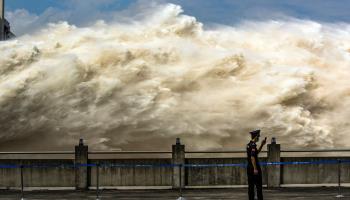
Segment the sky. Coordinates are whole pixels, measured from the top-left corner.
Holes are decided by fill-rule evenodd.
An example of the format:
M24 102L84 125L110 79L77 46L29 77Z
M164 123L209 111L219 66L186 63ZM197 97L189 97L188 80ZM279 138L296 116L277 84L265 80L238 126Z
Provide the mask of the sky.
M193 16L206 25L217 24L234 25L243 21L252 20L259 21L292 18L311 20L326 23L337 23L342 22L349 23L350 19L350 0L250 0L155 0L6 0L6 6L7 12L6 16L11 23L14 30L19 34L33 30L49 22L67 21L78 26L83 26L99 19L107 20L116 20L115 13L125 12L131 8L140 7L146 7L155 3L174 3L182 6L185 14ZM136 13L138 9L130 9L135 11L128 14L131 15Z

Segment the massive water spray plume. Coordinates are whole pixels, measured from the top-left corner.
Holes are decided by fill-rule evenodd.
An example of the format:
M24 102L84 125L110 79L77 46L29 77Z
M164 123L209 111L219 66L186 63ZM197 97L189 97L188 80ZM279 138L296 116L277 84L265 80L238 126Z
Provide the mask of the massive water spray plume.
M179 6L168 4L158 6L144 19L131 21L127 23L105 23L101 21L90 27L79 28L64 22L49 25L43 30L0 44L0 143L1 149L59 149L71 148L81 136L95 149L165 149L180 136L190 148L203 149L244 147L250 130L259 128L268 136L276 136L280 142L300 147L330 147L347 145L350 113L350 25L322 24L310 21L292 19L287 21L247 22L234 27L222 26L207 30L194 18L183 14Z

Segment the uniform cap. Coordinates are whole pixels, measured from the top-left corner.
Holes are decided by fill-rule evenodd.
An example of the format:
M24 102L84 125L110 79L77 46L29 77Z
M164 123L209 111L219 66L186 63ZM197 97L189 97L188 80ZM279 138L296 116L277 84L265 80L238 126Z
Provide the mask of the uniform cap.
M255 131L251 131L250 133L253 137L260 136L260 130L253 130Z

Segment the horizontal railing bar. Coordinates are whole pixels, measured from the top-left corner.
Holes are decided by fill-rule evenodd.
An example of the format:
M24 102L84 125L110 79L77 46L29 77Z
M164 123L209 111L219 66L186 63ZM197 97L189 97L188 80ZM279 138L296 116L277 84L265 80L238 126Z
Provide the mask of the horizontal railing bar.
M92 154L170 154L173 152L171 151L90 151L87 153ZM303 150L291 149L287 149L285 150L281 150L282 153L313 153L322 152L327 153L338 152L350 152L350 149L317 149ZM0 155L13 154L36 154L40 155L49 154L59 154L64 155L71 154L75 154L75 152L73 151L46 151L48 152L42 151L44 152L0 152ZM214 153L212 154L227 153L246 153L246 151L240 150L229 150L225 151L225 150L221 151L219 150L217 151L185 151L185 153L192 154L209 154ZM261 153L267 153L267 151L261 151Z
M307 153L320 152L326 152L324 153L330 152L328 153L335 152L350 152L350 149L319 149L301 150L288 149L284 150L281 150L282 153L294 153L303 152ZM224 151L220 151L220 150L218 151L186 151L185 153L196 154L200 154L217 153L246 153L246 151L240 150ZM261 151L261 153L266 153L269 151Z
M0 152L0 155L13 154L40 154L38 155L43 154L63 154L61 155L66 154L75 154L75 152L73 151L53 151L51 152Z
M169 151L90 151L87 153L92 154L170 154L173 152Z
M235 150L237 151L187 151L184 153L197 154L202 154L217 153L246 153L246 151L239 151ZM261 151L261 153L267 153L267 151Z
M281 152L288 152L286 153L291 152L291 153L295 152L293 153L302 152L308 153L321 152L330 152L328 153L335 152L350 152L350 149L318 149L302 150L298 150L291 149L287 150L281 150Z

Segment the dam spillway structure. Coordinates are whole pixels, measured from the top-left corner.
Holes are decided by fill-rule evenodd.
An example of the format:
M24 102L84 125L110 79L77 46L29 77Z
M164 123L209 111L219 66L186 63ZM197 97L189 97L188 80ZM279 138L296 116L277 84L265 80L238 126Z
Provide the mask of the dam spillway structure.
M3 41L11 38L15 36L11 31L10 27L10 23L5 19L5 0L0 0L0 41Z

